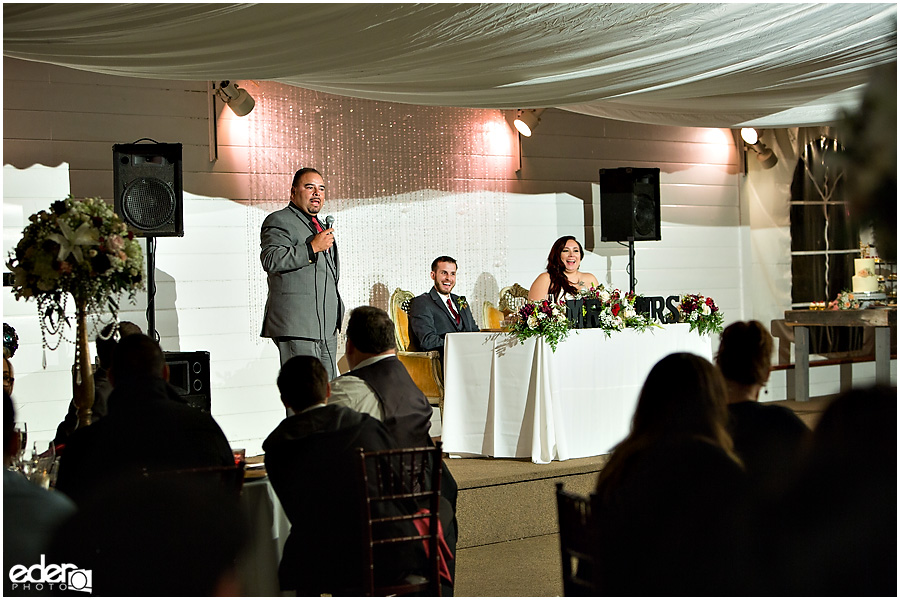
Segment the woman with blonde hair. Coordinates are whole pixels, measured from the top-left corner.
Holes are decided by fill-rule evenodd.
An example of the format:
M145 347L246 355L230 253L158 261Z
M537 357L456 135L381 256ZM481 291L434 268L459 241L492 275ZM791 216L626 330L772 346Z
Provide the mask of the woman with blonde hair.
M732 530L742 509L746 478L728 433L725 384L717 369L703 357L677 352L660 360L651 370L640 393L630 433L614 450L598 479L600 566L603 595L646 595L653 596L720 595L737 590L731 567L734 556L730 553Z

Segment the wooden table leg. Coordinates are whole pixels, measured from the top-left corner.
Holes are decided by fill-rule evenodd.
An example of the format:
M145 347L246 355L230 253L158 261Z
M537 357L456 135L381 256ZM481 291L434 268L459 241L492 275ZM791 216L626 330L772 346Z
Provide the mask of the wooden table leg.
M795 383L795 400L802 402L809 401L809 328L802 326L794 326L794 332L795 354L795 367L794 371Z

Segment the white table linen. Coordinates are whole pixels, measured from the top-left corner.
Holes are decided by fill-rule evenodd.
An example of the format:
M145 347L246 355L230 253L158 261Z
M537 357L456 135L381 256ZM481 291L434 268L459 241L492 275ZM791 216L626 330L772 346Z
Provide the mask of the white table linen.
M554 352L542 338L532 338L521 344L507 333L451 333L445 337L445 393L441 437L445 452L459 456L530 457L535 464L606 454L627 435L640 390L651 368L662 358L674 352L689 352L712 360L711 338L689 331L688 324L674 324L640 333L631 329L606 335L602 330L573 330Z

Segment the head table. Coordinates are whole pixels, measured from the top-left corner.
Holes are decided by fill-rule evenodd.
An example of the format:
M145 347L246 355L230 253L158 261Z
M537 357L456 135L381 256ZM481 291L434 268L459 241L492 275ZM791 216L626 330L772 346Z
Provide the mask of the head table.
M446 453L455 456L528 457L537 464L606 454L627 435L640 390L646 377L657 361L674 352L689 352L712 360L711 338L689 331L689 324L670 324L641 333L631 329L607 334L599 329L573 330L554 352L541 337L520 342L505 332L450 333L445 337L445 391L441 438Z

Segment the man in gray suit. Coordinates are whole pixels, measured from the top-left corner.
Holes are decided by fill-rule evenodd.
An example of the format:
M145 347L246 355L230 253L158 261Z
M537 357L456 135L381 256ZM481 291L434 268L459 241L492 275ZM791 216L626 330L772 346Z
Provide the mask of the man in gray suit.
M448 333L457 332L475 332L479 330L465 298L451 293L456 283L457 262L450 256L440 256L433 261L430 275L435 284L430 291L411 300L408 313L411 349L420 351L439 350L443 361L444 336Z
M337 376L336 366L337 336L341 326L344 308L338 289L340 271L337 248L334 241L333 229L322 224L317 217L325 200L325 185L321 174L313 168L304 168L297 171L293 179L288 206L269 215L261 227L261 263L268 276L268 294L261 336L272 338L278 347L282 366L290 357L298 355L315 356L324 364L330 380Z

